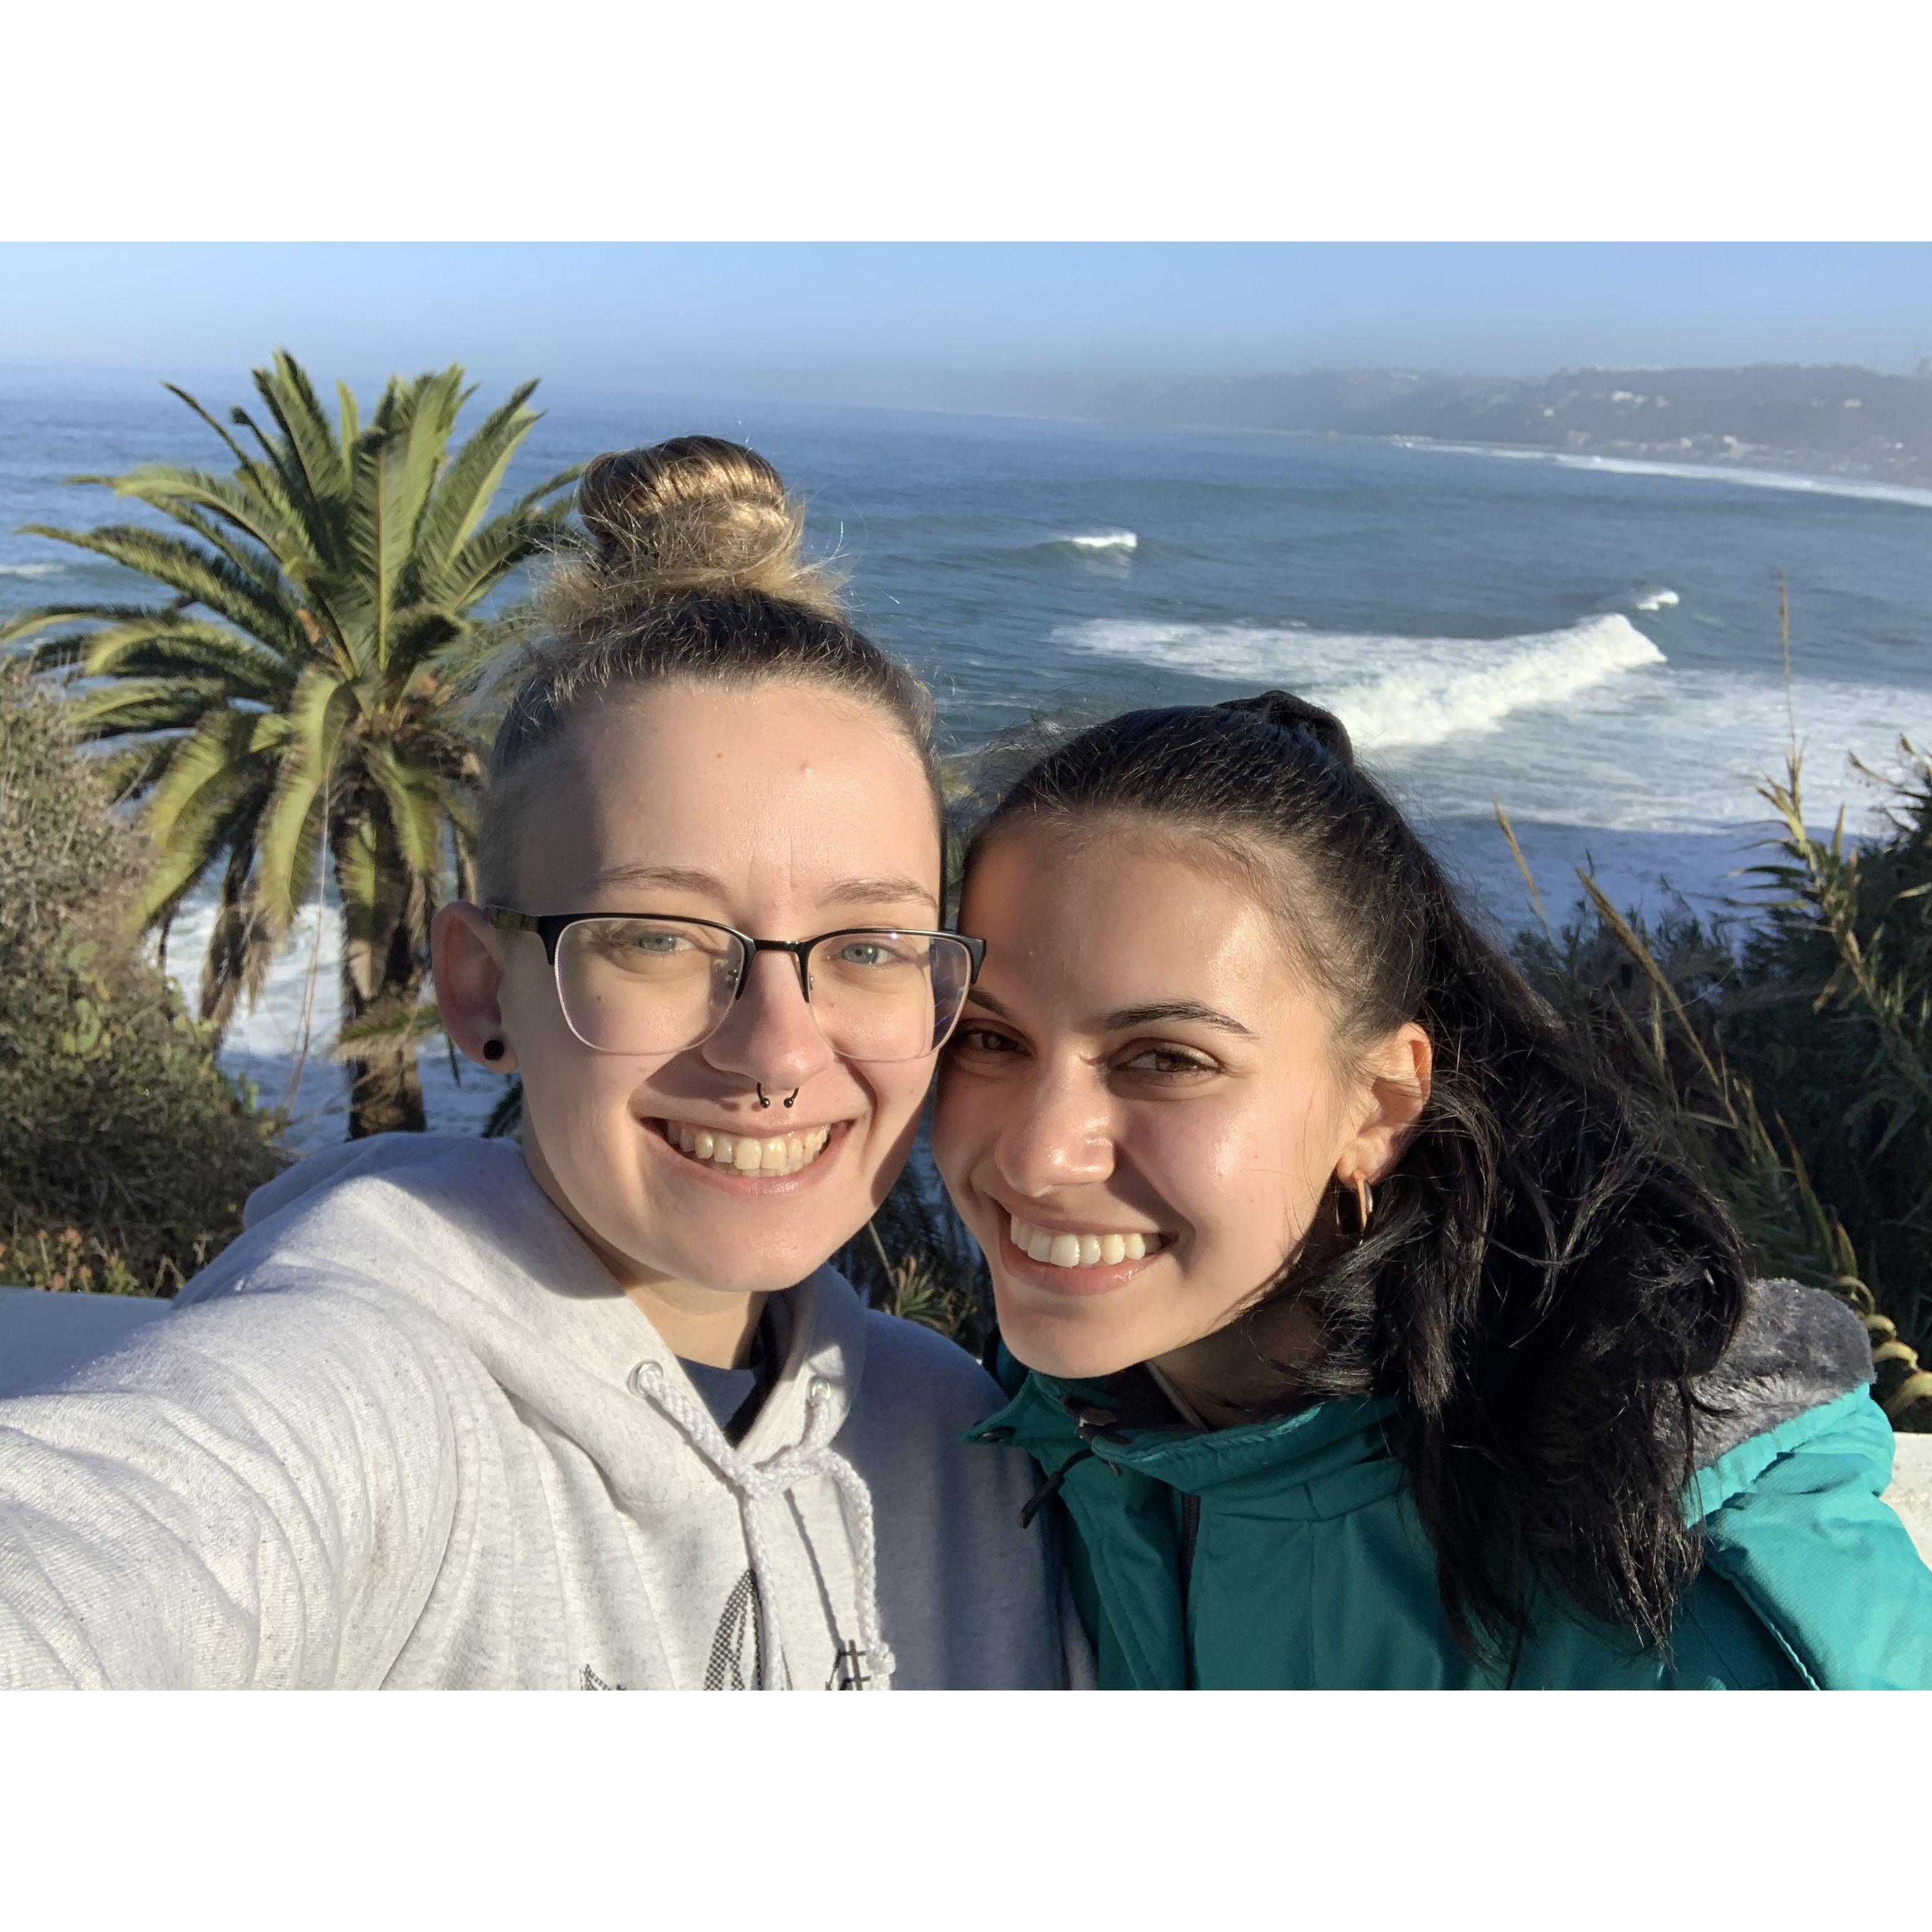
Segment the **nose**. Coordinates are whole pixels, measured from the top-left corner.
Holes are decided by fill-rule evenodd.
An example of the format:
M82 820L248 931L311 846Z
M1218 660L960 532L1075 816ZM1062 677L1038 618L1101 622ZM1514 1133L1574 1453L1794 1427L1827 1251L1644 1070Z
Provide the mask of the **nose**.
M744 991L703 1048L704 1058L711 1066L740 1078L747 1087L761 1082L766 1091L790 1092L831 1065L837 1058L825 1042L803 994L798 970L792 958L781 952L757 954L749 965Z
M1108 1179L1115 1168L1115 1145L1110 1100L1090 1069L1083 1064L1042 1068L1036 1078L1014 1096L1018 1101L995 1139L992 1155L995 1168L1006 1184L1027 1198L1042 1200L1061 1189Z

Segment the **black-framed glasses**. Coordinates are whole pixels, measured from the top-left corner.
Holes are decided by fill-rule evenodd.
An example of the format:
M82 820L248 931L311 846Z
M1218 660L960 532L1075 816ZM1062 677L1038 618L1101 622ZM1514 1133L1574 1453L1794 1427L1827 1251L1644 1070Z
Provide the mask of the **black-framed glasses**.
M494 905L484 910L497 928L534 933L545 946L566 1022L582 1043L598 1052L640 1054L668 1054L700 1045L718 1028L748 986L752 961L762 951L789 953L820 1034L833 1052L851 1060L884 1062L914 1060L934 1053L954 1029L983 959L985 941L950 932L872 927L843 928L799 941L761 939L714 921L650 914L567 914L535 915Z

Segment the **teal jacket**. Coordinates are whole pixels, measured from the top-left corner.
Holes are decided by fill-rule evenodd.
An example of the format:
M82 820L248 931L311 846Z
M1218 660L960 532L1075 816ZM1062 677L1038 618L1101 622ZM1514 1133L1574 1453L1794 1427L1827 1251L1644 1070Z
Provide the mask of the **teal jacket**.
M1413 1688L1491 1687L1502 1678L1469 1660L1451 1640L1438 1599L1435 1562L1389 1440L1394 1398L1328 1402L1283 1418L1210 1432L1123 1424L1128 1379L1066 1383L1025 1370L1001 1355L1009 1404L969 1436L1025 1447L1064 1507L1074 1586L1104 1688ZM1547 1596L1533 1604L1536 1628L1509 1681L1520 1688L1932 1688L1932 1577L1898 1518L1880 1498L1891 1478L1892 1431L1870 1393L1870 1355L1862 1324L1835 1298L1786 1284L1762 1284L1744 1332L1706 1390L1726 1414L1701 1434L1686 1516L1703 1527L1706 1561L1682 1604L1668 1650L1653 1649L1582 1619Z

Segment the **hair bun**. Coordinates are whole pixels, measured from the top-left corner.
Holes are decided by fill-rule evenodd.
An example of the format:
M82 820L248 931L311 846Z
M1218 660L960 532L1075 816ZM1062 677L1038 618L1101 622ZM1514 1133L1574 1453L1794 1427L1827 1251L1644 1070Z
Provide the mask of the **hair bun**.
M559 619L572 628L608 620L628 607L677 595L755 592L835 615L842 614L835 583L824 568L800 560L804 514L770 461L742 445L698 434L597 456L586 466L579 484L577 507L590 542L588 554L562 572L556 586Z
M1353 766L1352 744L1345 725L1333 712L1292 694L1272 689L1247 698L1226 701L1214 707L1217 710L1251 714L1283 730L1300 730L1311 736L1341 764Z

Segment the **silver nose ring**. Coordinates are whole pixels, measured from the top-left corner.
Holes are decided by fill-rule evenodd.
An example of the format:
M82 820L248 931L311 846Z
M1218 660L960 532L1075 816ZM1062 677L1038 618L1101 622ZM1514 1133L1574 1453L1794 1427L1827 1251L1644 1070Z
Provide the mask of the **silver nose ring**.
M769 1109L771 1104L770 1098L764 1094L761 1083L754 1083L760 1108ZM784 1105L788 1109L794 1106L800 1089L795 1088L791 1094L784 1100Z

